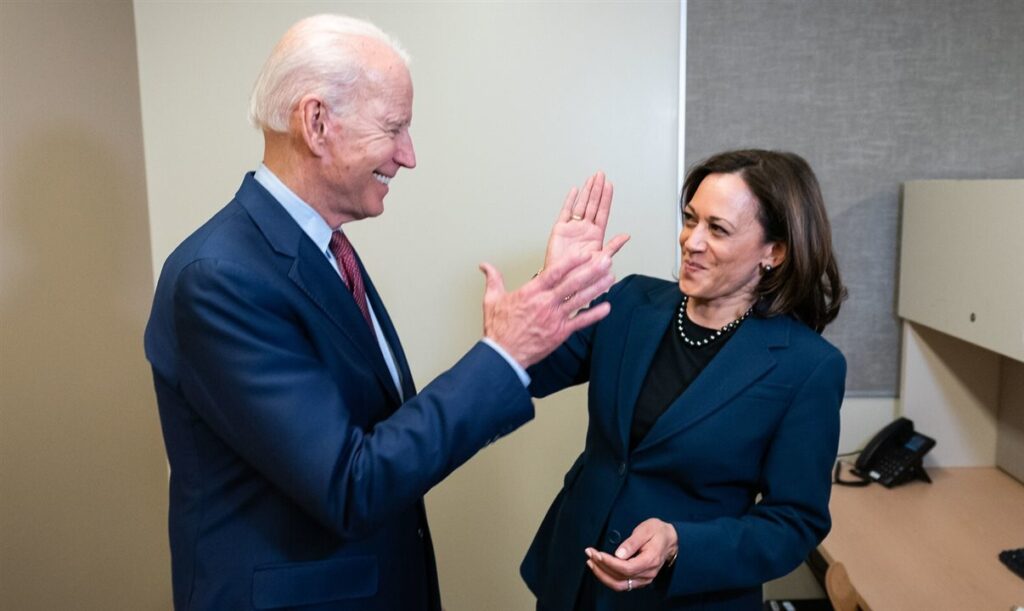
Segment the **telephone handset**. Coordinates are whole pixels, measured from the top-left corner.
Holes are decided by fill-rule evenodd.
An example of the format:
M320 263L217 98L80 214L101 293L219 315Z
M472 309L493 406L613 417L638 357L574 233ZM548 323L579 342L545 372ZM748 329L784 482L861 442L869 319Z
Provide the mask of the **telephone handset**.
M916 479L931 482L922 465L922 457L936 445L935 440L914 430L913 421L901 417L886 426L876 434L860 453L852 472L863 480L862 486L875 480L888 488ZM851 483L839 481L837 469L836 483Z

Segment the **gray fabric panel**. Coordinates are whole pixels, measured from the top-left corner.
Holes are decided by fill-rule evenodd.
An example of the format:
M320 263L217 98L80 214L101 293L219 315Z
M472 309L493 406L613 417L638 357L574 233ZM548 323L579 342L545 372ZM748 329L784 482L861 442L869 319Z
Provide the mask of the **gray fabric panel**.
M917 179L1024 178L1024 1L889 0L849 1L773 0L689 0L688 5L686 132L685 164L690 165L716 151L747 146L793 150L806 157L818 175L829 210L842 273L851 294L836 322L826 330L825 335L842 349L849 361L848 394L897 396L901 329L895 315L901 182ZM949 222L969 222L969 208L962 217Z

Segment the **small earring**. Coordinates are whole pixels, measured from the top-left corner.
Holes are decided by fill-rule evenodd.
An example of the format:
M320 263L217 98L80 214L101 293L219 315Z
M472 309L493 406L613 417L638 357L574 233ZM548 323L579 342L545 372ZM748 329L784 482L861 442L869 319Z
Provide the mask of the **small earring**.
M763 272L766 273L771 272L773 268L772 265L768 264L763 264L762 269L763 267Z

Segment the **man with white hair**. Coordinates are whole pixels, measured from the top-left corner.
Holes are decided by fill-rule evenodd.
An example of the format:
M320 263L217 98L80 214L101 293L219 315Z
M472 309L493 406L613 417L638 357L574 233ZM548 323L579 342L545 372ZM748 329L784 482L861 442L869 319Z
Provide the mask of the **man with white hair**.
M596 254L565 255L516 292L505 292L499 272L485 263L484 338L449 370L416 393L399 339L380 297L342 229L346 223L380 215L389 184L401 168L416 167L411 136L412 86L404 51L377 27L351 18L323 15L299 21L279 41L259 76L252 96L251 119L266 135L263 163L245 178L234 199L172 252L162 271L144 341L152 365L165 443L171 468L169 524L176 609L265 609L440 610L435 566L422 495L481 448L533 418L525 368L541 359L573 332L606 316L607 304L574 314L612 284L611 257L626 239L617 237ZM562 221L603 233L612 189L595 180L577 199Z

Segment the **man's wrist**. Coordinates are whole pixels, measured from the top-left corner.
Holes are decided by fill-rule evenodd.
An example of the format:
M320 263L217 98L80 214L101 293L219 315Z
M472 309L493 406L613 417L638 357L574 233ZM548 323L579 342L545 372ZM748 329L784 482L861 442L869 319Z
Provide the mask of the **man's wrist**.
M503 348L495 341L485 336L481 341L489 346L503 358L515 372L525 388L530 386L531 379L525 369Z

